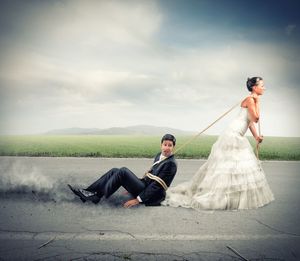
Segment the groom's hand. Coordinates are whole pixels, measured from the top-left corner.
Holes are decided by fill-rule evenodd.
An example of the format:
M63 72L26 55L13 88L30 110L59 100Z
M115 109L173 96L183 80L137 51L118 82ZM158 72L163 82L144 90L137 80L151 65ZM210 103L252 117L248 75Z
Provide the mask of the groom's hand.
M130 208L131 207L139 204L140 202L139 203L138 199L132 199L130 200L126 202L125 202L123 206L126 208Z

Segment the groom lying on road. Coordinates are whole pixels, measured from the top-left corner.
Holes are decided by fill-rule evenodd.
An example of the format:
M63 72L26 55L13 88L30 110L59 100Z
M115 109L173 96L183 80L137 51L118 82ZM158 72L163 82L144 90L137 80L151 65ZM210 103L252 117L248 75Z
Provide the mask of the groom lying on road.
M127 208L134 206L141 203L147 206L159 206L161 202L165 199L166 192L165 192L170 185L177 171L177 164L174 157L173 152L176 142L176 140L174 136L170 134L165 134L161 140L161 152L156 155L152 166L148 173L146 173L144 177L140 179L126 167L118 168L114 168L110 170L97 180L85 189L75 188L68 184L69 187L75 195L79 197L83 202L87 201L91 201L96 204L100 201L102 197L108 198L122 186L133 196L133 199L126 201L123 206Z

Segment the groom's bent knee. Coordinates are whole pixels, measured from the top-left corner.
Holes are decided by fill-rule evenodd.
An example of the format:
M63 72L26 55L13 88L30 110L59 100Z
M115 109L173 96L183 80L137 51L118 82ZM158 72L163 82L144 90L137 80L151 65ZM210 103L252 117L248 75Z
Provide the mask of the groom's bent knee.
M119 173L118 171L120 177L122 178L128 176L128 173L130 173L130 170L128 169L129 168L123 167L119 169Z
M123 167L119 169L121 172L130 172L128 168L127 167Z

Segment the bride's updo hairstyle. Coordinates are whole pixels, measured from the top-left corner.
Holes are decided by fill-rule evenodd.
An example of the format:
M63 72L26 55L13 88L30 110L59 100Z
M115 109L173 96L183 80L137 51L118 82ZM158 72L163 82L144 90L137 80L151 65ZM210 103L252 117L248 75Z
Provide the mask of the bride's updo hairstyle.
M262 77L251 77L253 78L248 78L246 84L247 88L251 93L253 88L256 84L257 85L260 80L264 80L263 79Z

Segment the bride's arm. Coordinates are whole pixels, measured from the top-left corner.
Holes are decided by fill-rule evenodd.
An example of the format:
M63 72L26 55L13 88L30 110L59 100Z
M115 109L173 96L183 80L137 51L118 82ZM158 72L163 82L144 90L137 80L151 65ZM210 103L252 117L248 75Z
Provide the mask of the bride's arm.
M248 97L246 101L248 110L250 117L251 121L256 122L258 122L259 118L259 99L258 97L254 97L250 96L252 97Z
M249 125L249 128L254 138L260 143L263 141L263 136L259 136L257 133L256 129L253 122L252 121Z
M249 112L251 121L249 125L249 128L253 136L257 141L259 143L261 143L263 140L263 136L259 136L257 133L254 123L254 122L258 122L260 113L259 108L259 98L258 96L254 97L253 96L247 98L247 102L248 112Z

